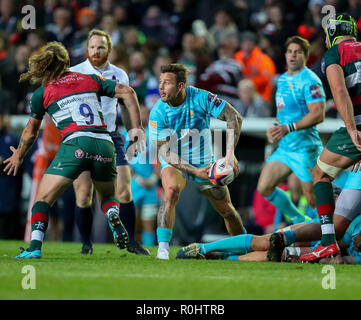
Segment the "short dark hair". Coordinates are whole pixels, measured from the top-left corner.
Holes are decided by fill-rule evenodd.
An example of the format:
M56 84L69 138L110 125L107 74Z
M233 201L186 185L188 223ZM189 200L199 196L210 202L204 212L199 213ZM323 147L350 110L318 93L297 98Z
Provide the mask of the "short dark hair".
M177 83L183 82L184 83L188 82L187 81L187 76L189 72L189 71L184 65L180 64L169 64L161 66L161 73L173 73L175 74Z
M296 35L296 36L289 37L286 41L285 45L286 49L287 49L290 44L294 43L300 45L303 51L306 58L306 60L309 56L310 48L310 44L308 40Z

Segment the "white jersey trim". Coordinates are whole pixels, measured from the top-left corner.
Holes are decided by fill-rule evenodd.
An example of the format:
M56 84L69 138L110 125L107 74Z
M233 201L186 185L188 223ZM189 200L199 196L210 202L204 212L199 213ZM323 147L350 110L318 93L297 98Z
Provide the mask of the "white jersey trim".
M112 143L113 143L112 139L109 134L99 133L90 132L86 131L78 131L73 133L63 140L63 144L64 143L72 139L84 136L93 138L97 139L101 139L106 140Z

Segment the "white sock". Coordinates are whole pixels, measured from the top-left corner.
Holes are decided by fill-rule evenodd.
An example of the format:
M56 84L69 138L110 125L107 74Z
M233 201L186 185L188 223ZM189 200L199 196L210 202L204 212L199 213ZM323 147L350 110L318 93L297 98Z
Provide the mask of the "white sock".
M165 250L169 251L169 242L159 242L159 244L158 248L161 249L167 249Z

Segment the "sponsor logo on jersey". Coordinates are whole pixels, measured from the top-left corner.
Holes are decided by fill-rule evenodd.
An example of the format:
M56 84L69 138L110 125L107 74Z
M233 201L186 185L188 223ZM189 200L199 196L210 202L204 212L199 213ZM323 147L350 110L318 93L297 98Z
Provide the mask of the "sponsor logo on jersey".
M320 97L322 97L322 93L321 88L319 84L314 84L309 87L309 89L311 93L312 99L322 98Z
M282 110L285 104L284 101L283 97L276 97L276 107L278 110Z
M103 157L103 156L98 154L94 155L86 152L85 155L85 159L87 159L104 163L108 163L113 161L113 158L111 157Z
M219 107L221 105L222 101L221 99L217 97L217 95L210 93L209 93L207 97L207 100L211 102L217 107Z
M80 159L84 157L84 155L85 155L83 150L79 148L80 149L75 150L74 155L77 159Z
M70 73L66 75L61 77L60 79L55 81L53 84L55 86L61 85L62 84L66 84L70 82L79 81L84 80L85 79L83 75L78 73Z
M154 121L150 120L150 126L153 128L157 128L158 126L157 121Z

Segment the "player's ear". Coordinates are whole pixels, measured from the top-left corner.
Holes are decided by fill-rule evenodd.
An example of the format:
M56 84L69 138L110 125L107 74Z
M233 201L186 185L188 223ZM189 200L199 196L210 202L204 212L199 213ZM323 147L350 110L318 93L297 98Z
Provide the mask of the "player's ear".
M178 86L179 91L182 91L185 87L185 83L184 82L180 82L179 81Z

